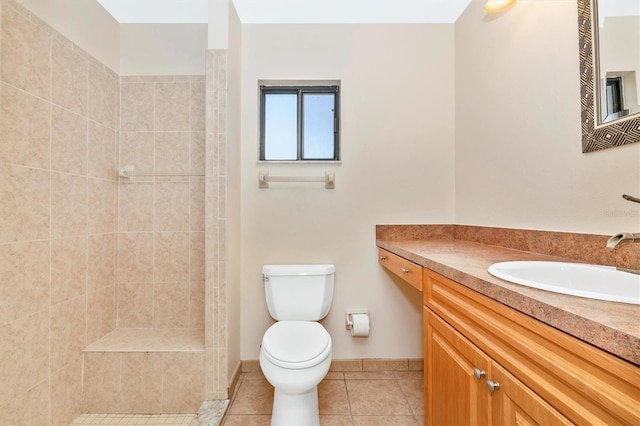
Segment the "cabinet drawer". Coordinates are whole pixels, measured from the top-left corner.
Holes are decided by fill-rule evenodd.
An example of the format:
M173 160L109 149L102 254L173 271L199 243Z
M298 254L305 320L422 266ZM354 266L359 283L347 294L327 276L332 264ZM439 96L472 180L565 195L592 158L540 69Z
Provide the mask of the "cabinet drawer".
M378 261L380 265L392 272L406 282L422 292L422 267L408 260L386 250L378 248Z

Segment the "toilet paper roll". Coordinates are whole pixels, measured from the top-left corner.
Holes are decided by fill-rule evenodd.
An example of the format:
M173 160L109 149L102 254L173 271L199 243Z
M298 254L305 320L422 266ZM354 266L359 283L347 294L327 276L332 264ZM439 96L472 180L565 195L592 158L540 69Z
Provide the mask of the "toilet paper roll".
M354 337L365 337L369 336L370 326L369 314L361 313L363 314L352 314L352 318L351 335Z

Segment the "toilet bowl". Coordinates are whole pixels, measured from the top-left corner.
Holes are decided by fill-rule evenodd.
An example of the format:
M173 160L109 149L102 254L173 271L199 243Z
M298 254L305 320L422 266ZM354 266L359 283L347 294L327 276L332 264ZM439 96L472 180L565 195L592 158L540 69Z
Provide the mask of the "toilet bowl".
M332 358L332 348L331 339L327 331L318 322L302 321L280 321L271 326L264 335L260 353L260 365L265 377L274 387L274 398L271 425L319 425L317 386L326 375L329 370Z
M333 289L334 265L264 265L263 270L266 300L270 315L278 321L268 328L263 337L260 349L259 361L264 376L274 387L274 396L271 425L284 426L319 426L319 417L317 387L320 382L328 373L332 358L332 341L330 335L318 321L327 315L332 301Z

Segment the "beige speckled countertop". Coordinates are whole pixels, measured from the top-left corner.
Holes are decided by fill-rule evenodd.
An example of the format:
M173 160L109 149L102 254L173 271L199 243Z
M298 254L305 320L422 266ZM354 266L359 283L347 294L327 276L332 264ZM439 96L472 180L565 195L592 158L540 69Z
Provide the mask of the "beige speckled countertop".
M421 265L489 297L630 362L640 366L640 306L622 303L602 301L548 292L510 283L490 275L486 270L490 265L497 262L519 260L532 260L575 261L575 260L462 240L444 238L444 239L395 240L377 239L378 246Z

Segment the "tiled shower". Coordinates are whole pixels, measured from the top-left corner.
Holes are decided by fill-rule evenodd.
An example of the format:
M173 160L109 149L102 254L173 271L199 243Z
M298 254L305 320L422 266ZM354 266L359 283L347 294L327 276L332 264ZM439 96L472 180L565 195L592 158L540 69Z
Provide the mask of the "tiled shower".
M2 21L0 40L0 419L7 424L68 424L82 412L143 413L195 413L202 400L227 398L224 302L225 156L224 105L225 52L207 52L208 67L201 76L161 76L121 77L12 0L0 0ZM191 176L117 177L120 165L134 165L137 171L189 172Z

